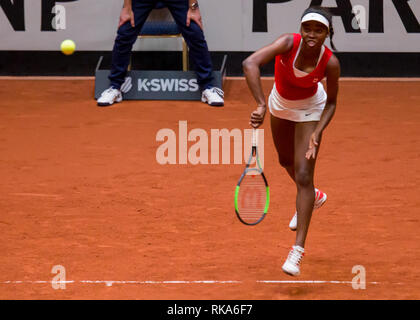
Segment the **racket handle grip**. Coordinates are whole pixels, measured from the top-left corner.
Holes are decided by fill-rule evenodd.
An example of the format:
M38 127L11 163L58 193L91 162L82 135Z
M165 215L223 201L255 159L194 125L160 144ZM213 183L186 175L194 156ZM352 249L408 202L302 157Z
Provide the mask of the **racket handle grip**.
M257 129L253 128L252 141L252 146L255 147L257 146L257 139L258 133Z

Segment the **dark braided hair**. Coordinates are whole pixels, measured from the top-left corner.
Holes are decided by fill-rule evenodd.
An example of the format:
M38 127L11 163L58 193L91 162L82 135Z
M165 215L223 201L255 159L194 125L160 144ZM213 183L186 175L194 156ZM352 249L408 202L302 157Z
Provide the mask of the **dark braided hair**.
M333 30L332 19L332 15L330 11L326 8L325 8L318 6L311 6L305 10L301 18L302 19L306 14L311 13L317 13L325 17L329 22L330 26L329 30L330 40L331 46L333 50L337 51L335 46L333 42L334 28Z

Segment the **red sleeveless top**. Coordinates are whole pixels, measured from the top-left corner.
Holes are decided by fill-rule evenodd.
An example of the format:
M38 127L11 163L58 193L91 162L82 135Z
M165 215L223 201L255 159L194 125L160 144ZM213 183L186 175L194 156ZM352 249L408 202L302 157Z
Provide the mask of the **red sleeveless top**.
M328 61L332 55L332 51L325 46L324 53L315 69L307 75L299 78L295 76L293 66L301 41L301 34L294 34L293 45L292 49L287 53L276 56L275 61L275 82L278 93L284 98L290 100L298 100L308 98L312 96L317 92L318 84L325 76L325 72Z

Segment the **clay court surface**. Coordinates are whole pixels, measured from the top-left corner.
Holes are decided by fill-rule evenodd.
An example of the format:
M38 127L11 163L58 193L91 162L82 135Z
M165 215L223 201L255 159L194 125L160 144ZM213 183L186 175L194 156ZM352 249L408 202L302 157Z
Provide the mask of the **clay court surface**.
M149 101L127 101L109 108L98 108L93 98L94 80L7 80L0 80L0 253L0 299L366 299L420 299L419 215L420 201L418 183L420 179L420 81L342 81L336 115L324 135L316 172L316 185L328 194L328 202L314 214L309 231L301 277L286 276L280 269L296 236L287 227L294 212L295 188L277 162L268 121L264 122L265 136L265 170L271 190L271 201L268 216L256 227L242 225L234 214L234 188L244 165L159 165L156 160L156 150L163 143L156 141L156 132L168 127L178 133L178 120L187 120L189 129L248 129L248 117L254 106L244 80L229 79L225 84L226 104L224 108L211 108L199 102ZM55 264L66 268L66 290L53 290L51 282L54 276L51 271ZM366 290L354 290L351 284L355 264L366 268ZM272 80L263 80L267 95L272 87Z

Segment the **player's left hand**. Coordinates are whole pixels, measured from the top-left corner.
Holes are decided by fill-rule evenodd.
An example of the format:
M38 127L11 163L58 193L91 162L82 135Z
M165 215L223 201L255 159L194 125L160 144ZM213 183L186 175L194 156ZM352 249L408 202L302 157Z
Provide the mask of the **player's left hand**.
M315 159L318 145L319 145L319 139L320 135L319 133L315 131L311 136L309 142L309 147L307 152L306 153L306 157L308 160L312 158Z
M192 10L191 7L188 11L187 16L186 26L189 27L191 22L191 20L197 23L199 27L203 30L202 18L201 15L200 10L201 9L197 8L194 10Z

